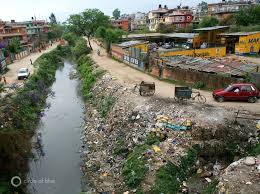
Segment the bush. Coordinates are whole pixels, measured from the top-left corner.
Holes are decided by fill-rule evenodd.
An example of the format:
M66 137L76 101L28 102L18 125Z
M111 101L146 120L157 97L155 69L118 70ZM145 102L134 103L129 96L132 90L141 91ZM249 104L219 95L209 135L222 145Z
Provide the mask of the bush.
M91 50L88 46L86 40L82 38L79 38L81 39L77 40L75 47L72 50L73 54L76 60L77 59L80 57L80 56L89 54L91 51Z
M206 84L204 82L200 81L199 81L195 83L194 86L194 87L198 89L202 89L206 87Z

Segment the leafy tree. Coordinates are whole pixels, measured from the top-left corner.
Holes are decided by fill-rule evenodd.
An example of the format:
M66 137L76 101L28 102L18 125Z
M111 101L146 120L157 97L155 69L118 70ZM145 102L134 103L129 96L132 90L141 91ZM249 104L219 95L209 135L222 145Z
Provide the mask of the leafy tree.
M85 36L87 37L90 49L93 50L90 41L91 39L94 35L97 29L101 26L108 27L110 24L109 17L105 15L104 14L104 13L97 9L88 9L83 12L79 14L75 14L70 16L68 20L68 27L72 33L73 32L80 36Z
M48 33L48 38L49 40L59 38L61 37L64 31L64 27L61 25L57 24L53 24L52 26L51 24L50 31Z
M75 46L77 39L77 38L76 34L69 32L70 33L65 33L62 37L63 39L67 41L69 45L74 46Z
M260 5L256 5L258 6L252 6L244 8L240 10L234 16L234 18L236 22L236 24L244 26L260 24Z
M162 33L169 33L174 32L176 28L175 27L174 25L169 24L159 23L158 27L157 28L157 32Z
M119 29L114 29L102 27L97 28L96 37L101 38L104 43L105 43L106 47L106 50L109 54L111 50L111 44L113 43L117 43L125 32L123 30Z
M8 45L8 47L7 47L10 52L13 53L17 54L18 53L22 50L21 47L20 39L18 38L14 38L12 39L11 39Z
M204 16L202 20L199 24L200 29L201 28L206 27L210 27L215 26L219 24L219 20L215 17L211 16L205 16L205 18Z
M121 14L120 10L118 8L113 11L113 16L115 19L119 19Z
M203 1L197 5L201 7L201 10L202 14L207 14L208 12L208 6L207 2Z
M75 58L79 58L81 55L85 54L85 55L89 54L91 50L90 49L87 44L86 40L83 38L79 38L75 45L75 46L72 51L75 57Z
M57 19L56 21L56 17L53 12L52 14L51 12L50 18L49 16L50 23L51 25L55 25L58 24Z

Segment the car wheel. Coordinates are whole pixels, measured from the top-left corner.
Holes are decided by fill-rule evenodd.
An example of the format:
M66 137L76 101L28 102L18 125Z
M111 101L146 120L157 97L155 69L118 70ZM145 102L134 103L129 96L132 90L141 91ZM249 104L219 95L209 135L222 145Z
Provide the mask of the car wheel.
M248 100L249 103L255 103L257 100L257 98L255 97L249 97Z
M215 99L219 102L224 102L225 98L224 100L224 97L220 96Z

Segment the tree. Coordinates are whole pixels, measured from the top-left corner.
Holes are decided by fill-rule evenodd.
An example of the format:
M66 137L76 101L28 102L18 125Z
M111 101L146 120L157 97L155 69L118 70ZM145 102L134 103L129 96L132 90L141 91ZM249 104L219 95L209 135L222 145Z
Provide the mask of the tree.
M92 50L93 50L90 42L91 39L94 35L97 29L101 26L108 27L110 24L109 17L105 15L104 14L104 13L97 9L88 9L83 12L79 14L75 14L70 16L68 20L68 27L72 33L73 32L80 36L86 36L88 40L89 46L91 49Z
M113 16L115 19L119 19L121 14L120 10L118 8L113 11Z
M89 54L91 50L90 49L87 44L86 40L83 38L79 38L81 39L78 39L75 45L75 46L72 51L74 54L75 58L79 58L81 55L85 54L85 55Z
M77 36L73 33L69 32L70 33L65 33L62 38L67 41L69 45L74 46L75 46L77 40Z
M162 33L170 33L174 32L176 28L175 27L174 25L169 24L159 23L158 27L157 28L157 32Z
M199 24L200 29L201 28L206 27L210 27L215 26L219 24L219 20L215 17L211 16L205 16L205 18L204 16L202 20Z
M106 47L107 54L108 53L110 53L111 49L111 44L113 43L117 43L125 32L123 30L119 29L114 29L102 27L97 28L96 37L101 38L104 43L105 43Z
M203 15L206 15L208 12L208 6L207 2L203 1L197 5L200 7L201 7L201 11Z
M7 47L10 52L13 53L17 54L18 53L22 50L21 47L20 39L18 38L13 38L13 40L12 38L8 44L8 47Z
M253 25L255 25L260 24L260 7L259 5L257 6L252 6L244 8L240 10L234 16L234 18L236 22L236 24L244 26Z
M53 24L52 26L51 24L50 31L48 33L48 39L50 40L54 39L61 38L61 37L63 34L64 30L64 26L63 26L59 24Z
M51 12L50 18L49 16L50 23L51 25L55 25L58 24L57 19L56 21L56 17L53 12L52 14Z

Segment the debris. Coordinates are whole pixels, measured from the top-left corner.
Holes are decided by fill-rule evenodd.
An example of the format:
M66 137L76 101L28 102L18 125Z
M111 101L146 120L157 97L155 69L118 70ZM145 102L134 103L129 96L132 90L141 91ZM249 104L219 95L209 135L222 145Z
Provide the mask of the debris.
M209 183L211 183L213 181L209 178L205 178L205 180Z
M159 147L155 145L153 145L152 148L153 149L155 153L157 153L161 152L161 151L160 147Z
M244 165L245 164L249 166L255 165L255 161L256 162L254 157L246 157L244 161Z

